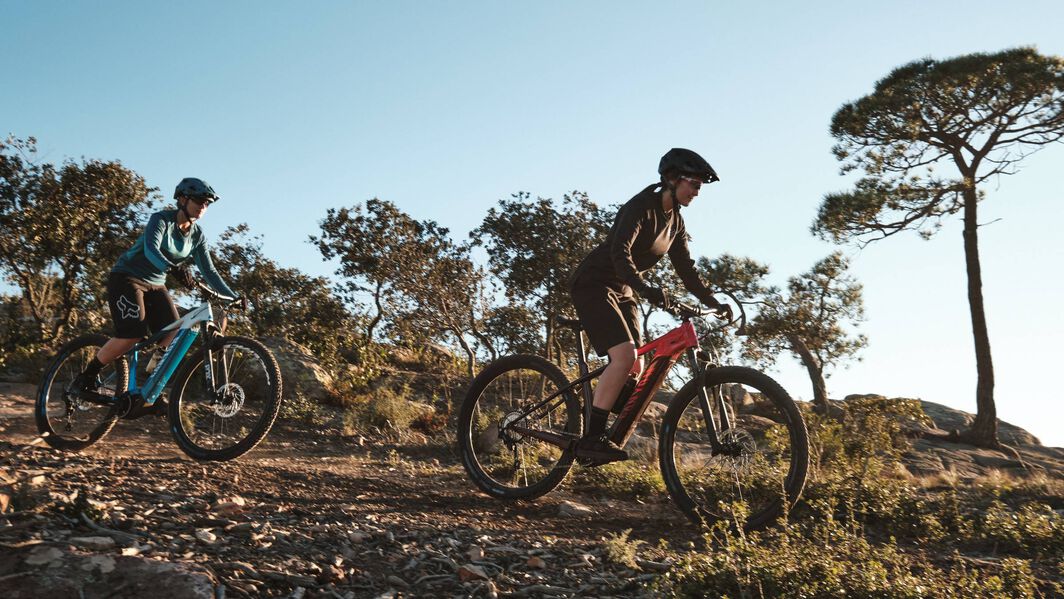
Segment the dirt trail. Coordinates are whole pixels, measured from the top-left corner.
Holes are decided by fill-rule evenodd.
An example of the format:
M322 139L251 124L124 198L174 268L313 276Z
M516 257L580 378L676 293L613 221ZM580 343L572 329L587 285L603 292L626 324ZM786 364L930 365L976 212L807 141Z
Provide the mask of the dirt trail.
M32 414L32 387L0 383L0 471L22 513L0 515L0 544L7 554L0 561L0 597L31 597L73 586L85 596L134 596L144 591L136 579L147 560L179 564L181 573L197 575L214 596L378 597L553 596L645 596L647 586L666 568L656 547L662 539L676 547L696 540L696 535L666 497L652 497L643 502L603 498L561 490L535 502L504 503L475 492L449 444L376 445L327 431L304 429L281 422L259 448L236 462L204 465L186 458L174 444L161 418L122 422L104 440L80 454L56 452L37 440ZM631 539L645 541L637 569L611 561L604 548L604 538L632 528ZM63 578L63 564L95 556L96 562L80 562L81 579ZM571 515L575 503L590 508L589 513ZM79 510L92 514L91 524L75 517Z

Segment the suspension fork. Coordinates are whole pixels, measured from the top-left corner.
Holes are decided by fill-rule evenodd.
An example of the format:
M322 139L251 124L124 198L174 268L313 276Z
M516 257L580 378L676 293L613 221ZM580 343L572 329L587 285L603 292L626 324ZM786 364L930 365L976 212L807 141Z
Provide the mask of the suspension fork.
M710 405L710 399L709 394L704 384L698 384L698 397L699 405L702 411L705 426L711 445L715 452L721 448L718 431L726 431L730 429L731 425L723 397L719 387L715 388L713 400L717 405L720 422L718 427L714 419ZM699 363L696 350L692 348L687 350L687 356L691 369L695 376L694 380L700 382L704 379L705 370Z
M209 323L205 322L201 324L204 343L204 386L207 397L215 398L216 394L216 389L220 386L215 384L214 353L212 349L215 339L221 336L220 332L209 329ZM223 385L228 382L228 366L225 361L224 350L219 352L219 363L221 367L221 380Z

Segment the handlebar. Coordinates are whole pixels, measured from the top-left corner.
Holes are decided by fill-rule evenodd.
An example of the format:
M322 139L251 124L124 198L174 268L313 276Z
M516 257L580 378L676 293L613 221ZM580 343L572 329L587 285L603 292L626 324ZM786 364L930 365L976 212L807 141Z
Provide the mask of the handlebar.
M196 286L202 297L205 301L215 300L224 305L224 307L228 308L235 304L240 303L242 299L241 297L236 297L234 298L223 295L215 291L200 280L196 280Z
M701 306L694 306L681 302L673 302L665 311L680 319L686 320L694 317L717 316L714 310ZM727 296L738 308L738 315L733 314L733 318L729 321L712 330L720 330L728 327L736 323L740 323L735 334L740 335L746 335L746 330L747 318L743 302L741 302L731 291L721 291L721 293Z

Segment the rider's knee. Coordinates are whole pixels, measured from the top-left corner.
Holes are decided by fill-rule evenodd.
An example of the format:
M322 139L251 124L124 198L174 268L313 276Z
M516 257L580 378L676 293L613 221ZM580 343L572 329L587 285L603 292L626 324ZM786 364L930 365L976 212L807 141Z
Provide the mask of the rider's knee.
M636 345L630 342L617 345L609 349L609 356L611 364L618 368L623 368L626 370L632 370L638 363L641 371L641 360L637 355Z

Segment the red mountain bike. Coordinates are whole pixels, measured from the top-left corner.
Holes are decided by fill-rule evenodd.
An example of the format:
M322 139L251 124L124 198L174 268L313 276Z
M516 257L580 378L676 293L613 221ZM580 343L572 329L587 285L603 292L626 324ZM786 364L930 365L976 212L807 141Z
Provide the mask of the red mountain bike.
M627 398L624 391L614 407L618 414L608 432L610 439L623 448L674 364L685 353L693 376L674 396L662 420L658 444L659 465L670 497L694 523L707 524L732 516L738 502L745 504L748 515L744 528L753 529L766 525L799 498L808 469L808 443L806 427L796 404L779 384L760 371L745 367L716 365L712 352L703 351L699 346L713 331L699 335L691 319L709 314L699 308L678 304L668 311L681 320L680 326L638 349L638 355L651 358ZM606 366L589 373L579 321L559 318L557 323L577 331L580 377L570 381L556 365L536 355L511 355L494 360L473 381L459 412L458 444L464 466L475 484L486 493L500 499L528 499L542 496L560 485L573 465L576 443L589 419L592 399L591 381L600 375ZM738 323L741 333L747 320L741 302L738 317L724 326Z

